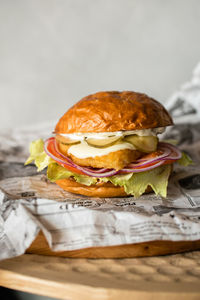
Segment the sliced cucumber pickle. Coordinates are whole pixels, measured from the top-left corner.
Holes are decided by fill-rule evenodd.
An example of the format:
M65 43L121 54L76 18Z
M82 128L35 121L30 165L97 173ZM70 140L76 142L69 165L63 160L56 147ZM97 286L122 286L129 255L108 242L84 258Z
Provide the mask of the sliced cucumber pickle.
M129 135L124 138L124 141L128 142L135 146L136 149L142 152L149 153L156 151L158 142L158 138L155 136L143 136L133 135Z
M122 139L121 138L120 136L113 136L111 137L110 137L103 139L87 138L85 139L88 145L99 148L103 148L106 147L111 146Z
M56 140L65 145L72 145L80 143L80 141L78 140L74 140L67 137L65 137L60 135L56 135Z

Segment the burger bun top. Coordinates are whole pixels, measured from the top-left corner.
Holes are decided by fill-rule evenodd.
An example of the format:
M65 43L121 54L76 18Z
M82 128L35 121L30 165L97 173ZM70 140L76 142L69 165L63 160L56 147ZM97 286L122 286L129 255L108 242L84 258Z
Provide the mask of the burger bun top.
M158 102L145 94L129 91L117 92L119 91L108 91L106 92L100 92L86 96L69 109L59 120L55 128L55 133L60 134L83 133L89 133L112 132L121 131L138 130L169 126L170 125L174 125L172 119L166 109Z

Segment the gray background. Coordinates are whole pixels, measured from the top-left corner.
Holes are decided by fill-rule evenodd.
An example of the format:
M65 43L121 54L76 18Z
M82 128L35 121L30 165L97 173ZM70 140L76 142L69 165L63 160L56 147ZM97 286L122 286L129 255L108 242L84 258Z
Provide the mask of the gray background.
M48 120L56 120L75 102L85 95L101 90L133 90L145 92L164 103L172 92L191 76L192 70L200 58L200 0L170 0L166 1L158 0L0 0L0 99L1 103L0 116L0 127L25 126Z

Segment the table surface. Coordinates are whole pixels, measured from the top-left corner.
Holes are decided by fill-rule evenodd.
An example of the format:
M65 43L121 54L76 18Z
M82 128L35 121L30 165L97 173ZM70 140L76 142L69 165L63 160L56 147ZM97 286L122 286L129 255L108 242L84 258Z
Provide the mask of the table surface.
M200 251L187 252L189 253L164 256L126 259L78 259L46 256L31 254L27 254L0 262L0 285L9 288L62 299L84 300L103 299L120 299L125 296L127 300L133 298L142 300L163 299L176 299L187 300L200 299Z

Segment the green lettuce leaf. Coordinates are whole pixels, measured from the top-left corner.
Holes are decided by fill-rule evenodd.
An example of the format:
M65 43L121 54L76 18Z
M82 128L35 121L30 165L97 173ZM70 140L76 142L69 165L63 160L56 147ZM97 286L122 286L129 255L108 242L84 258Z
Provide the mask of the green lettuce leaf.
M187 166L191 164L193 164L193 162L191 158L184 152L182 152L182 156L177 162L181 165L186 167Z
M107 181L105 180L110 181L115 185L123 186L125 190L126 193L134 196L137 198L143 194L148 186L151 186L156 195L159 195L166 198L167 192L168 179L171 171L171 165L164 165L151 170L139 173L130 173L126 175L116 175L109 178L104 178L104 182Z
M75 180L79 183L89 186L96 183L97 182L97 178L92 177L84 175L74 173L68 170L54 162L55 163L50 163L47 170L47 176L49 180L53 182L60 179L66 179L64 178L74 177Z
M97 181L104 182L111 182L115 185L124 187L126 193L135 196L136 198L143 194L148 186L150 185L155 193L163 197L166 197L167 191L168 180L171 170L171 166L169 165L161 166L151 170L139 173L134 173L136 174L131 173L123 175L117 175L110 177L96 178L84 175L77 174L67 170L61 166L56 163L51 163L48 167L47 172L47 176L50 181L54 181L67 178L72 177L79 183L89 186L96 183Z
M52 160L48 155L47 156L44 150L44 142L42 139L38 139L38 140L31 142L29 149L30 153L30 155L27 160L26 159L25 165L27 165L34 161L36 166L37 166L37 170L38 172L41 171L45 168L52 162L54 162L53 158Z

